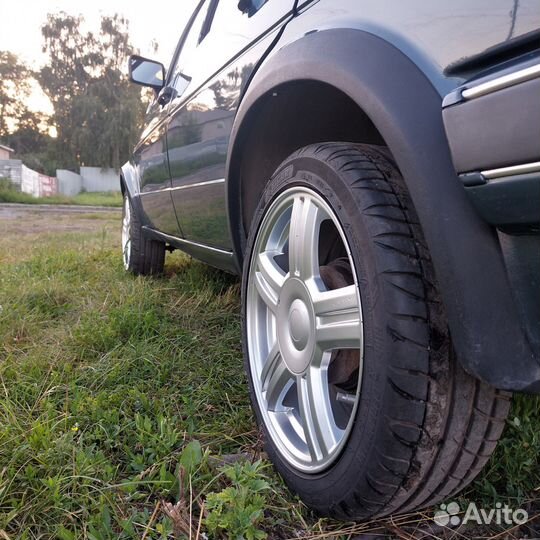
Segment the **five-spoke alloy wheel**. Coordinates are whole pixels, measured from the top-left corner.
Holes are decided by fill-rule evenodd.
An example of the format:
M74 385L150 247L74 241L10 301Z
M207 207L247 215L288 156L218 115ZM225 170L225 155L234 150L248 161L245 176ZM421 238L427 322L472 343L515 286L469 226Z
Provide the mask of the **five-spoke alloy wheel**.
M357 405L361 378L362 338L362 310L354 266L342 227L334 213L322 196L308 187L295 187L286 190L273 201L260 226L254 246L249 273L252 277L248 287L246 312L249 355L257 400L270 436L288 462L300 470L316 472L326 468L338 455L349 434ZM340 268L347 267L348 279L342 279L337 288L332 287L336 281L328 278L332 271L332 261L321 269L318 247L326 241L321 236L324 230L331 231L332 242L341 242ZM347 361L351 356L345 350L353 350L354 373L348 379L355 381L342 388L332 383L330 363Z
M125 195L123 206L123 216L122 223L121 242L122 252L124 268L129 271L131 256L131 234L130 236L131 228L131 205L128 197Z

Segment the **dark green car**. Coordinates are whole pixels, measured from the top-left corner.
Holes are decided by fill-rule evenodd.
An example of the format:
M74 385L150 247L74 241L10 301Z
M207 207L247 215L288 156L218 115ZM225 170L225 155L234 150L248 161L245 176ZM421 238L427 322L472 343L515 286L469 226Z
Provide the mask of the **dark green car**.
M540 393L540 11L535 0L420 1L296 0L200 0L183 33L169 68L136 55L129 60L132 81L155 89L143 133L130 161L122 169L121 184L125 199L122 244L125 268L138 274L160 274L167 249L179 249L213 266L242 275L243 346L253 405L271 460L291 488L311 507L324 514L346 519L363 519L430 506L462 489L476 476L493 451L502 432L512 392Z

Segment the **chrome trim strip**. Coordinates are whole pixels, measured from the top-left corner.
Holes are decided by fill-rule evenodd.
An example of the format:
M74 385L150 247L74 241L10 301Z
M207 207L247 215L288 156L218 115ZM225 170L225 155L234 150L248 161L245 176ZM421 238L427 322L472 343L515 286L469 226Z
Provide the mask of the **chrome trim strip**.
M468 100L480 97L505 88L536 78L540 77L540 64L537 64L497 78L469 88L464 89L461 94L463 99Z
M205 251L213 253L217 255L228 257L232 256L233 254L232 252L224 250L210 246L202 244L181 238L176 237L155 231L159 233L163 237L167 237L171 240L183 245L205 250Z
M481 175L488 179L494 179L508 176L538 172L540 172L540 161L536 162L505 167L504 168L492 169L481 172Z
M157 190L153 191L141 192L140 194L142 195L166 192L169 191L174 191L186 189L211 185L216 184L224 183L226 179L222 178L223 179L219 179L203 182L194 183L175 187L170 187Z

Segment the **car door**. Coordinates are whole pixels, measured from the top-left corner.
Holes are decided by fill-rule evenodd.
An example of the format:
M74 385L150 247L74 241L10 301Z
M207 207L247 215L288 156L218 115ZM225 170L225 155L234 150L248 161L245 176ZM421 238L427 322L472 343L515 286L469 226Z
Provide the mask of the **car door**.
M142 206L151 227L168 234L176 236L181 236L170 192L170 175L167 158L166 131L167 108L162 105L156 100L149 107L146 117L146 127L142 135L141 140L134 151L134 161L139 173L140 185L140 198Z
M225 167L230 135L241 92L256 65L271 46L279 29L292 17L294 0L252 0L248 1L208 0L201 7L202 16L192 27L189 35L175 62L172 82L175 92L169 106L171 111L167 128L168 157L171 175L171 193L181 228L187 240L227 250L231 249L225 198Z

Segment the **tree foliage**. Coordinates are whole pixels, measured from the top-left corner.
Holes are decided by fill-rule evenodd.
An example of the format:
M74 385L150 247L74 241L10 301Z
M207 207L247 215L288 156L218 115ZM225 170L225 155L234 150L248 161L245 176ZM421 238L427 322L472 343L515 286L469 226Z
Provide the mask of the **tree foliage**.
M48 118L45 114L30 110L27 105L27 100L32 90L32 86L36 84L35 73L14 54L8 51L0 51L0 142L6 144L15 150L15 156L23 160L25 164L39 171L49 174L54 174L56 163L52 146L55 141L48 134Z
M25 102L30 92L31 86L31 72L27 66L14 54L8 51L0 51L0 138L4 139L11 132L16 128L19 121L28 111Z
M48 132L48 122L49 118L44 114L26 109L18 118L16 129L13 131L4 139L10 147L14 149L16 158L20 159L29 167L43 173L54 176L58 163L56 159L56 141Z
M119 168L128 156L137 139L143 118L144 108L140 90L129 82L124 72L128 56L134 52L129 40L127 20L117 15L102 17L99 33L85 32L83 28L84 20L81 16L74 16L61 12L57 14L49 14L42 30L44 41L43 51L48 55L49 62L40 70L38 78L41 86L53 105L53 121L58 134L57 143L58 161L66 168L75 168L81 165L87 165Z

